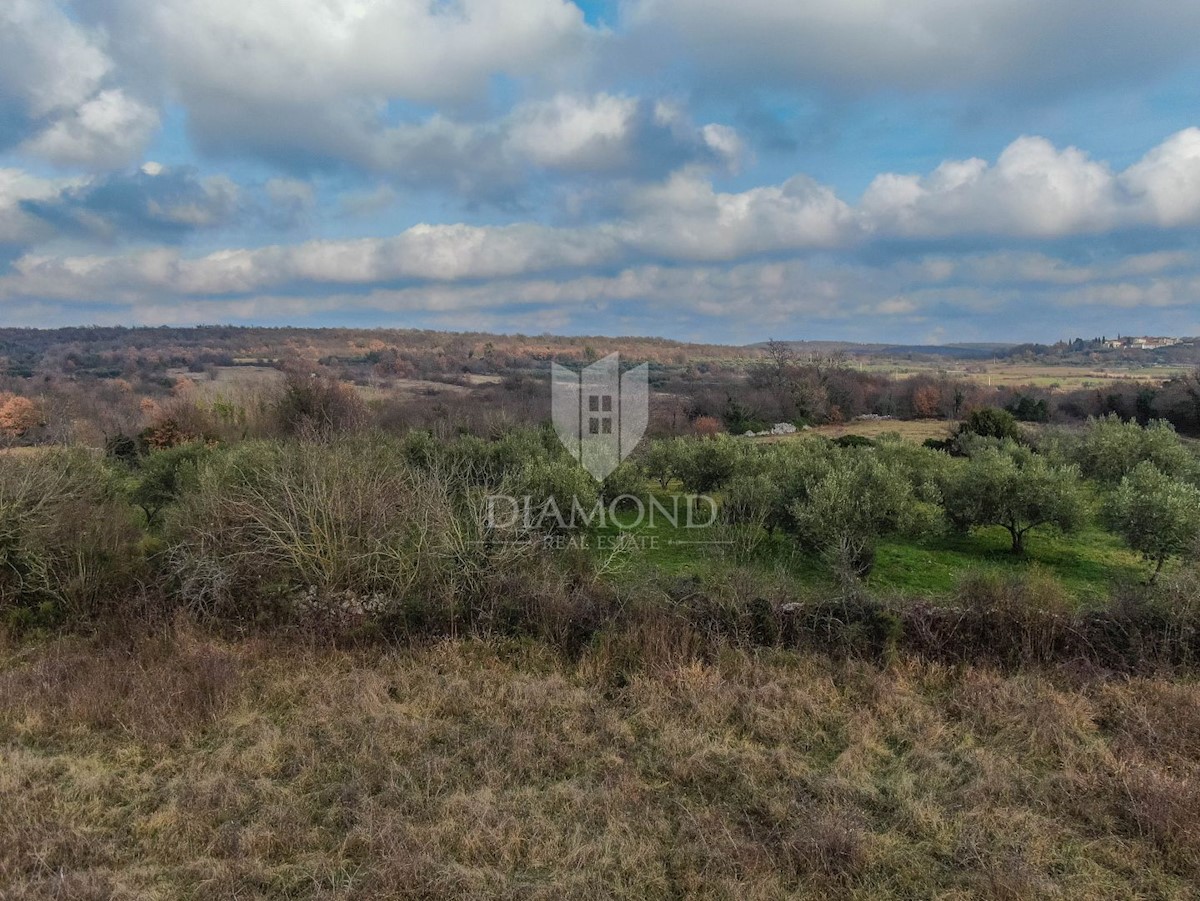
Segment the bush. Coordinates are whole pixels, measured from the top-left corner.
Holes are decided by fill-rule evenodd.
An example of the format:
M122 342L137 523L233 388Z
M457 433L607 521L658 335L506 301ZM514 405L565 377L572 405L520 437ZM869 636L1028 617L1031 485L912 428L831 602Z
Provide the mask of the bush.
M282 395L277 404L277 415L280 427L284 434L294 435L312 432L330 434L355 430L364 423L366 416L365 406L354 388L331 377L305 372L301 369L288 372Z
M718 488L731 478L736 470L739 458L737 441L729 437L720 436L712 438L697 440L679 439L678 450L677 473L686 491L694 493L704 493Z
M787 522L787 500L780 482L769 474L760 472L739 474L728 483L720 510L721 520L735 551L742 555L751 554L765 538Z
M808 480L801 496L792 502L790 509L793 527L803 543L825 555L840 572L859 577L867 575L873 566L875 547L879 538L888 534L917 531L929 523L931 510L917 501L907 480L872 453L842 452L832 457L825 471Z
M245 618L287 611L310 610L368 620L389 615L408 604L452 606L476 600L489 579L501 577L530 550L520 542L490 541L482 531L481 500L467 491L456 494L436 472L415 469L404 461L403 447L396 442L374 437L337 439L327 443L252 442L212 455L200 468L196 490L187 494L168 516L165 532L175 591L181 602L200 613Z
M1012 399L1005 409L1013 415L1018 421L1027 422L1044 423L1049 421L1050 413L1046 398L1036 398L1026 394L1018 393Z
M649 442L644 452L636 458L646 477L657 482L662 489L666 490L671 480L678 476L681 443L676 439L654 439Z
M1021 437L1020 428L1013 414L1003 409L987 407L972 411L960 427L960 432L987 438L1018 441Z
M185 489L195 483L198 465L207 452L206 446L199 443L191 443L168 449L152 452L142 463L130 493L130 500L144 512L147 525L152 527L158 524L161 513L168 506L178 500Z
M11 610L37 611L40 619L88 620L125 602L134 593L141 570L140 535L132 509L122 497L114 473L84 451L53 451L20 458L6 457L0 460L0 606L18 619L26 616Z
M846 434L833 439L831 443L840 448L868 448L876 446L876 442L864 436L853 434Z
M504 484L503 493L522 499L528 498L532 505L532 525L535 531L553 532L582 528L583 521L571 515L576 508L586 512L592 511L600 497L599 487L590 474L571 459L542 459L529 461L517 475Z

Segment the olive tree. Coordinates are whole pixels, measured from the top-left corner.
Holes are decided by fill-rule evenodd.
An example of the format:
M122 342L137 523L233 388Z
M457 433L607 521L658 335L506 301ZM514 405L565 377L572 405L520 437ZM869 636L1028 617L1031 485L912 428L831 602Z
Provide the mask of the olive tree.
M1169 422L1153 420L1144 427L1134 422L1125 422L1113 413L1106 417L1090 419L1087 427L1075 448L1073 457L1087 476L1115 486L1142 462L1152 462L1159 471L1171 476L1183 476L1195 470L1195 457L1184 445Z
M194 442L176 447L155 451L145 458L130 491L130 500L143 511L147 526L153 527L158 524L163 510L179 499L183 491L195 486L198 467L208 452L206 445Z
M1139 552L1154 568L1149 580L1153 584L1168 558L1193 553L1200 539L1200 489L1165 474L1150 462L1139 463L1123 480L1114 493L1107 510L1109 522L1134 551Z
M1027 534L1042 527L1055 527L1064 532L1074 531L1082 522L1085 510L1078 466L1072 465L1056 465L1026 449L1006 442L1001 446L981 448L973 457L950 470L943 479L942 490L944 508L951 523L964 531L980 527L1000 526L1009 532L1013 554L1024 553Z
M662 490L666 491L672 478L676 477L680 459L680 451L677 439L652 439L637 460L646 477L657 482Z
M823 554L841 571L861 578L869 574L874 562L876 546L880 538L892 534L918 531L929 522L932 508L918 501L908 480L884 463L871 451L844 451L829 458L825 466L805 479L800 494L790 505L791 525L802 543Z
M677 453L676 474L688 492L703 493L719 488L734 475L740 459L737 440L724 436L717 436L712 438L692 439L681 439L676 445Z

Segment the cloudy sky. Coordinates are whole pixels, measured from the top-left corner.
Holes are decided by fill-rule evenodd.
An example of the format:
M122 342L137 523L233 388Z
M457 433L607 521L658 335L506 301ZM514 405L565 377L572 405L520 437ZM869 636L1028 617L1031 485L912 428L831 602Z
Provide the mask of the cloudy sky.
M1121 333L1200 334L1200 4L1186 0L600 0L0 0L0 325L244 323L421 327L536 333L650 334L737 343L776 337L921 342L1044 340Z

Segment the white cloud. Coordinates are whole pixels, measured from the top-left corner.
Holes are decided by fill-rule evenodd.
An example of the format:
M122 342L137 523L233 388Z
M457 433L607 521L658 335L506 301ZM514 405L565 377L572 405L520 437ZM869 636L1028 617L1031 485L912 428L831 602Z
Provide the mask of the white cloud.
M927 176L887 174L878 176L866 190L860 207L873 228L887 233L913 237L928 237L972 233L1050 237L1103 230L1113 225L1117 214L1116 184L1111 170L1073 147L1060 151L1043 138L1021 137L1006 148L993 166L980 159L945 162Z
M113 311L44 297L34 302L18 296L4 302L12 321L36 323L80 321L187 324L234 321L299 324L315 316L396 315L406 324L455 328L533 328L579 331L598 316L650 333L693 334L730 343L758 340L770 334L809 338L825 328L846 339L916 341L938 332L941 340L1046 339L1048 334L1074 337L1084 307L1088 330L1116 332L1132 321L1145 324L1148 306L1170 317L1186 316L1200 287L1200 258L1193 256L1186 271L1143 279L1127 277L1125 261L1093 267L1087 283L1027 282L1019 272L1007 283L1000 276L1010 259L987 260L984 255L953 274L949 284L921 260L903 260L879 267L850 261L757 261L730 265L632 265L609 275L589 274L508 279L486 282L427 282L399 288L362 286L314 292L253 292L234 297L197 294L183 304L171 299L170 289L130 291L111 287L129 277L128 271L117 280L108 263L73 261L74 273L98 287L87 299L118 307ZM139 270L146 286L156 281L168 287L180 271L177 257L161 252L125 259L123 266ZM954 281L971 277L968 269L990 269L998 276L993 284Z
M1200 221L1200 129L1190 128L1171 136L1120 174L1075 147L1059 150L1042 137L1021 137L1008 146L992 166L982 159L947 161L927 176L884 174L874 179L864 194L859 208L868 227L888 236L932 238L965 235L991 235L1043 238L1102 233L1121 228L1182 226Z
M26 142L22 150L61 165L78 165L100 168L115 168L137 157L158 126L159 118L156 110L128 96L121 89L109 89L100 92Z
M562 94L518 104L505 116L485 122L462 122L437 114L421 123L400 125L357 137L351 134L336 152L350 156L367 169L420 188L448 188L470 199L511 201L521 194L533 172L620 177L658 177L685 163L721 169L734 165L742 149L735 130L714 124L698 127L681 111L664 118L660 106L638 98L600 93L593 95Z
M432 122L459 111L477 114L486 109L496 78L547 83L573 83L568 74L579 67L593 36L578 8L568 0L268 0L206 0L113 0L95 9L115 37L113 50L129 68L161 81L187 111L189 129L202 149L249 154L292 162L337 161L370 168L388 156L388 147L411 139L396 126L423 117Z
M56 3L45 0L6 0L0 12L0 105L19 104L30 117L39 118L74 110L94 95L113 64L99 46L96 38L67 16Z
M628 162L631 149L629 142L635 128L639 105L637 99L600 94L583 100L563 94L548 102L530 104L515 112L507 142L516 156L547 167L599 171L617 168Z
M856 230L854 212L829 188L799 175L778 186L760 187L736 194L715 192L711 183L693 170L671 176L665 184L640 190L631 200L630 220L616 228L627 244L642 253L674 259L695 260L730 260L759 253L841 246L852 240Z
M68 298L90 294L149 291L188 295L242 293L295 281L354 285L397 280L445 281L505 278L527 273L600 266L618 258L619 246L614 240L596 232L556 230L530 224L488 228L459 225L417 225L392 238L339 241L313 241L295 245L221 251L192 259L175 250L161 248L120 254L64 257L28 253L13 264L13 275L0 278L0 296L19 293Z
M123 0L127 17L144 20L181 92L203 102L220 97L231 103L266 103L289 107L303 101L314 105L351 96L384 96L424 103L464 100L477 96L497 73L520 77L551 72L579 52L588 34L581 11L567 0L462 0L434 3L423 0L239 0Z
M1169 227L1191 224L1200 221L1200 129L1193 127L1177 133L1149 152L1137 163L1125 170L1121 177L1121 185L1143 211L1143 218L1152 224Z
M111 83L116 67L103 48L103 34L87 30L67 15L54 0L9 0L0 11L0 120L9 119L9 132L22 140L21 151L61 165L78 165L91 168L113 168L134 160L158 126L158 111Z
M672 290L699 314L714 315L743 303L783 303L791 297L836 307L854 289L854 308L883 315L917 315L933 302L988 310L1011 292L1075 290L1108 283L1095 302L1143 295L1160 304L1174 302L1199 264L1189 250L1163 250L1078 262L1052 252L1004 248L1003 240L1054 239L1169 226L1200 220L1200 153L1192 130L1171 137L1121 173L1073 148L1057 149L1041 138L1018 138L992 164L976 159L946 162L925 176L881 174L856 206L843 201L830 188L803 177L735 193L719 192L699 168L677 172L658 184L634 186L618 202L619 215L594 225L559 227L530 223L503 226L417 225L391 237L317 241L221 251L193 258L181 250L160 248L107 255L65 256L33 251L17 259L0 282L0 296L10 298L206 298L280 291L329 296L378 289L390 296L437 298L493 295L497 305L522 295L547 304L559 285L605 297L637 298L644 286L627 273L655 273L655 299ZM841 259L845 271L876 242L926 241L950 237L959 249L903 258L888 270L888 289L813 275L804 260ZM209 178L194 184L184 176L190 200L180 209L138 214L152 223L171 221L199 228L188 210L225 210L221 197L236 197L236 186ZM303 185L281 180L264 187L268 199L309 201ZM139 199L178 174L168 171L136 181ZM87 190L79 189L80 208L94 213ZM1170 294L1152 283L1176 286ZM797 266L809 274L797 283Z

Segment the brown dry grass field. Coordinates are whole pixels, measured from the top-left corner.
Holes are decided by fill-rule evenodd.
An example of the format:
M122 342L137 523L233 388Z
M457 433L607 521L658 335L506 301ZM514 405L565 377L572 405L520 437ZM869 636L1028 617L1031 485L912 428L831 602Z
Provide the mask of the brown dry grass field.
M899 434L904 440L921 443L930 438L941 440L950 436L957 425L956 421L938 420L859 420L833 425L821 425L784 436L762 436L750 440L768 443L793 440L816 436L836 438L851 434L871 438L890 433Z
M0 889L5 899L416 898L1194 898L1200 871L1200 691L1192 681L1104 677L1068 669L1013 673L897 660L884 665L786 651L696 650L682 635L663 634L603 643L571 662L539 644L456 641L421 647L351 651L216 639L184 626L169 635L104 644L72 638L0 649Z
M1033 386L1067 391L1085 388L1095 388L1117 381L1130 381L1158 384L1188 371L1186 367L1150 365L1142 366L1095 366L1043 365L1001 362L975 363L950 362L944 363L895 360L874 360L860 367L866 370L887 373L901 377L916 375L947 375L954 378L968 379L984 385L999 387Z
M889 433L896 433L906 440L921 443L928 439L942 440L951 436L958 422L934 419L905 421L897 420L860 420L834 425L823 425L807 430L803 434L815 434L830 438L837 438L849 434L872 438Z

